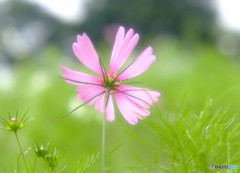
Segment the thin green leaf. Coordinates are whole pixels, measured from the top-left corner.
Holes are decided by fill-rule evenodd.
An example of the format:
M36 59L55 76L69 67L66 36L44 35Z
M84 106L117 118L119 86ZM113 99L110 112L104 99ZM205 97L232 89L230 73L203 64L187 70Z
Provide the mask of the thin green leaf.
M60 117L59 119L61 119L67 116L78 109L85 105L97 97L103 94L104 93L106 92L104 91L95 96L91 99L84 103L78 106L66 114Z

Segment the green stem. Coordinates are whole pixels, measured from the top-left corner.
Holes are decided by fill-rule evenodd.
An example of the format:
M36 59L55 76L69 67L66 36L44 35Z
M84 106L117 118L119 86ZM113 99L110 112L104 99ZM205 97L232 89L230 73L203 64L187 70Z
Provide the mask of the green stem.
M46 159L44 158L46 157L42 157L42 159L45 165L46 165L46 169L47 168L49 173L50 173L54 172L49 165Z
M105 97L104 102L105 100L104 107L104 113L102 125L102 173L106 172L105 171L105 118L106 112L107 102L109 94L109 88L107 88L105 93Z
M37 156L35 156L35 158L33 168L32 173L36 172L35 171L36 164L37 158Z
M26 161L22 148L17 134L17 131L14 132L16 137L17 141L21 154L22 155L25 166L27 173L29 173Z
M105 116L104 117L103 115L102 129L102 173L106 172L105 171L105 156L104 158L105 152ZM104 115L105 115L105 110L104 111Z

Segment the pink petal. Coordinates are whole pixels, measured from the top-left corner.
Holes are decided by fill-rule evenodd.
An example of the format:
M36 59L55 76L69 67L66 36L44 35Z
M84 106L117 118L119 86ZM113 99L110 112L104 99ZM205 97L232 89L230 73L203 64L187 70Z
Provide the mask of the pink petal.
M138 119L142 119L142 116L147 116L151 113L148 110L140 106L131 100L123 93L116 93L118 94L114 94L116 101L120 111L123 116L130 124L135 125L138 121Z
M92 99L93 99L93 100L88 103L87 104L87 105L91 105L97 100L99 96L97 97L96 96L102 92L106 90L106 88L100 86L94 85L84 85L82 86L78 86L77 89L78 94L77 98L80 100L84 100L82 101L86 102ZM96 97L95 99L92 98Z
M99 63L99 58L93 46L91 41L85 33L82 36L78 35L77 38L77 43L74 43L72 47L73 47L73 50L78 59L86 66L97 73L102 76L102 74L101 67Z
M104 111L104 104L105 94L101 94L103 95L99 96L97 100L95 105L95 109L98 110L98 111L103 113Z
M134 33L133 29L130 29L127 33L125 37L124 36L124 28L122 27L120 27L117 33L115 41L113 48L110 65L110 75L113 76L114 76L121 67L123 65L130 55L132 51L135 47L138 41L139 37L139 35L137 34L133 35Z
M65 74L63 74L63 79L64 77L66 82L74 85L82 85L84 83L90 83L99 84L103 84L103 79L80 72L75 71L61 65L60 66ZM80 82L75 82L75 81L79 81ZM70 79L68 80L66 80L66 79ZM83 83L80 83L81 82Z
M155 91L150 91L149 89L136 87L129 86L125 85L120 85L122 86L118 86L117 89L124 92L127 98L131 100L139 106L143 108L148 108L154 103L152 102L157 102L160 95L160 93Z
M155 60L157 58L153 55L152 54L152 49L153 48L149 47L143 51L136 60L133 64L132 64L124 71L119 75L118 80L126 80L126 79L134 77L142 73L148 69Z
M106 117L108 121L113 121L115 118L114 107L112 97L112 95L110 95L108 100L108 104L106 108Z
M108 100L108 104L106 108L106 119L109 121L113 121L115 119L114 108L112 97L112 95L110 95ZM105 94L102 94L102 95L98 97L95 105L95 109L98 110L98 111L103 113L104 111L105 98Z

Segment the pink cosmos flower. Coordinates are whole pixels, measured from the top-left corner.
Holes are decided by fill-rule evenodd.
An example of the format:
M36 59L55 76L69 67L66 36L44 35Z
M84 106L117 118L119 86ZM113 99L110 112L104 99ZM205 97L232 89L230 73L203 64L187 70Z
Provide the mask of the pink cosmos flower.
M95 104L96 111L105 112L106 120L113 121L115 118L113 96L115 99L118 107L121 113L128 123L135 125L138 121L137 120L150 115L149 108L153 103L158 101L160 93L152 90L125 85L123 81L139 75L148 69L155 60L157 58L152 53L152 48L150 47L146 48L137 58L137 59L120 72L118 72L128 58L138 42L139 35L134 33L133 29L130 29L125 35L125 31L124 27L120 27L116 36L111 57L109 73L107 73L98 56L89 37L85 33L77 36L77 42L72 44L73 50L78 59L86 66L98 74L98 77L72 70L63 66L61 66L64 73L63 77L66 82L73 85L77 85L78 99L84 101L88 106Z

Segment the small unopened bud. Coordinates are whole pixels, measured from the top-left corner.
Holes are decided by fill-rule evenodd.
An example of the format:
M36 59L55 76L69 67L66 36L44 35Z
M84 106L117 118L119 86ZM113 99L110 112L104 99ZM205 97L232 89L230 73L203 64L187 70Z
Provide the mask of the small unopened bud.
M16 118L11 118L8 122L6 127L8 131L9 130L12 131L16 131L22 128L23 126L24 128L24 123L20 121Z
M48 154L48 156L47 154L45 158L47 162L47 163L52 170L54 170L57 165L58 160L58 156L56 154L50 155L52 154Z
M37 145L35 149L36 155L39 157L45 157L48 153L48 148L44 148L42 144L40 148L38 145Z
M28 122L27 119L28 121L28 117L26 117L27 112L26 112L21 119L20 121L17 117L19 116L16 113L16 117L11 117L10 112L9 115L9 120L5 120L4 118L0 117L0 125L2 125L2 127L0 127L2 129L3 129L15 132L20 129L24 127L25 127Z
M35 147L34 145L35 151L37 156L43 158L43 159L52 171L55 169L58 163L60 156L60 152L56 150L56 148L52 151L53 150L49 149L49 143L48 143L45 148L42 144L40 147L37 143Z

